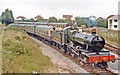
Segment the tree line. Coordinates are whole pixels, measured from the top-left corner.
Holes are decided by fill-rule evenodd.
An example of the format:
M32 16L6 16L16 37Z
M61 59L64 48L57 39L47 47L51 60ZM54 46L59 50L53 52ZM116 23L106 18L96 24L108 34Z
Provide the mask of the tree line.
M52 17L49 17L49 19L44 19L43 17L42 18L38 17L36 20L32 18L28 20L25 20L24 16L23 18L21 18L21 20L18 21L29 21L30 22L46 21L46 22L59 22L59 23L75 23L77 26L86 25L87 27L93 27L93 26L96 26L96 27L104 27L107 28L108 27L108 21L107 20L109 18L115 15L110 15L110 16L108 16L106 19L105 18L99 17L96 20L92 20L87 17L75 17L75 19L73 20L71 18L65 18L65 19L57 19L56 17L53 16ZM39 15L40 16L40 15ZM24 18L24 19L23 19Z
M38 15L35 17L35 20L34 18L26 19L27 18L23 16L19 16L19 20L16 21L22 21L35 22L43 21L50 22L57 22L68 23L72 23L72 20L70 18L62 19L58 19L55 17L54 16L50 17L48 18L50 19L44 19L42 16ZM17 18L18 18L18 17L17 16Z
M50 22L54 22L69 23L74 23L78 26L82 25L86 25L88 27L95 26L99 27L103 27L107 28L108 24L108 23L107 19L115 15L111 15L109 16L105 19L101 17L99 17L95 20L91 20L87 17L75 17L75 19L73 20L70 18L61 19L57 19L57 18L53 16L51 17L48 18L50 19L44 19L42 16L38 15L35 17L35 20L34 18L26 19L26 17L22 16L18 16L17 19L20 19L16 21L21 21L34 22L43 21ZM1 23L7 25L14 22L14 20L15 20L13 16L13 12L11 10L7 9L3 12L2 13L0 17L0 19Z

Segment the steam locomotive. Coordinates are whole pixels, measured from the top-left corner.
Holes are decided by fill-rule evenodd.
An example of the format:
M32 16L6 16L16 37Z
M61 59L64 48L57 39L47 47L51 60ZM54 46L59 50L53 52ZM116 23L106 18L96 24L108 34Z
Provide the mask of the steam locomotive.
M115 56L109 53L111 52L107 51L106 51L103 49L105 44L105 39L103 37L96 35L96 30L94 29L92 30L92 34L87 34L79 33L77 28L74 27L70 25L66 26L68 27L63 28L55 26L39 25L33 25L17 24L11 24L11 26L15 26L25 31L30 35L32 35L43 40L45 40L52 45L58 48L64 52L65 53L70 55L75 58L76 58L81 61L82 59L83 63L92 65L97 66L103 66L105 69L107 66L107 62L109 61L113 61L111 60L115 59Z

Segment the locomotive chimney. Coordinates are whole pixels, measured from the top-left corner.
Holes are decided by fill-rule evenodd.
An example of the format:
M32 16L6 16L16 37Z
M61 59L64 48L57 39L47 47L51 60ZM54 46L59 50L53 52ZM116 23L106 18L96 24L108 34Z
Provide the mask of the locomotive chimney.
M96 29L92 29L91 32L92 35L95 35L96 33Z

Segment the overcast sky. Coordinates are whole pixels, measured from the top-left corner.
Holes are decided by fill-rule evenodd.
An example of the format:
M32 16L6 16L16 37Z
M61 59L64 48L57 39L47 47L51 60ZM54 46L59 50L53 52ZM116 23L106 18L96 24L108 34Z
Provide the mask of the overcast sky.
M12 10L15 18L19 16L24 16L28 18L33 18L37 15L40 15L45 18L50 18L48 17L54 16L58 18L62 18L62 16L63 14L68 15L73 15L75 18L76 16L87 17L93 15L97 17L102 17L106 18L108 16L112 14L115 14L115 16L118 12L118 1L120 0L0 0L0 14L7 8Z

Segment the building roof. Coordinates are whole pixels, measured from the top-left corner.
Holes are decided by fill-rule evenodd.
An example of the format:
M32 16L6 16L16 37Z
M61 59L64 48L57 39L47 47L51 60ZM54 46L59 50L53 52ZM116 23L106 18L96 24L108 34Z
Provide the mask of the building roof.
M26 19L27 18L23 16L19 16L15 19L20 19L18 18L24 19L22 18Z
M72 18L74 16L72 15L63 15L63 18Z
M37 19L35 18L43 19L43 17L39 15L38 15L34 18Z
M120 15L117 15L113 16L109 18L108 19L108 20L112 20L120 18Z
M96 18L96 16L89 16L89 18Z

